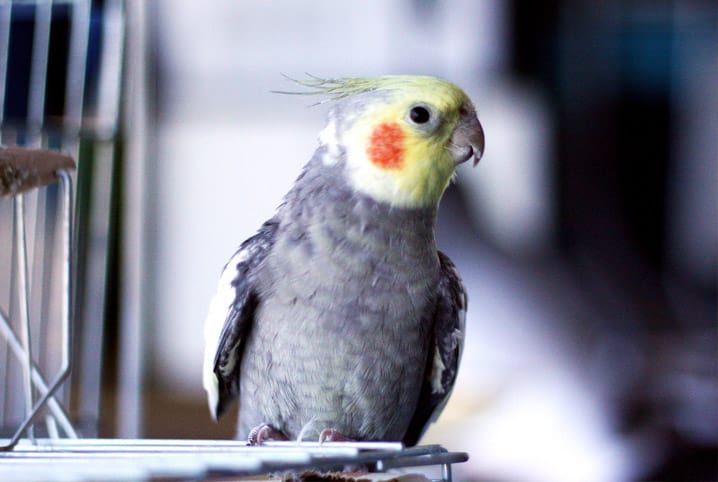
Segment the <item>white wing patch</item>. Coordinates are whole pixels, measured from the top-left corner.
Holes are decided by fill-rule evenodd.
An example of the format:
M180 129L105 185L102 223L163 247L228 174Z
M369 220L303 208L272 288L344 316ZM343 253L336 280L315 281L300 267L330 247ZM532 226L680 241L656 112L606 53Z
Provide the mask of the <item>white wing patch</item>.
M466 331L465 329L467 306L467 298L466 293L463 293L462 307L458 312L458 326L455 330L453 334L455 341L459 348L459 353L457 363L457 369L460 364L464 346L465 336Z
M446 367L443 363L439 347L437 346L434 351L431 380L432 394L439 394L444 393L444 388L442 383L442 379L443 373Z
M442 359L441 352L439 346L437 345L434 352L431 375L431 383L432 393L438 395L447 393L447 387L444 386L442 381L444 371L446 367ZM465 309L466 303L464 299L463 307L458 310L458 319L457 328L451 333L452 343L451 350L458 348L457 370L463 350L466 311Z
M235 300L236 293L232 283L236 275L236 266L247 258L249 251L245 249L236 253L226 266L219 280L217 291L210 304L204 327L204 335L205 347L203 369L203 386L207 394L210 411L214 417L219 397L218 379L214 372L214 362L221 333L230 308Z

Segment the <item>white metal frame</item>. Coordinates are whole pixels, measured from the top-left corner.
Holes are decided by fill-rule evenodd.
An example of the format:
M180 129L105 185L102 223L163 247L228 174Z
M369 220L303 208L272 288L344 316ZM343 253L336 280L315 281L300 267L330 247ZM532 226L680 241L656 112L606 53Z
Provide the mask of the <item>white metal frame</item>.
M28 245L26 233L26 223L24 193L18 193L13 196L14 218L13 226L14 242L13 248L18 261L17 292L20 317L20 337L14 331L9 316L0 308L0 334L21 364L24 378L24 392L26 415L10 440L0 445L0 452L13 449L25 432L33 439L32 423L46 405L52 418L50 423L58 423L67 437L76 438L77 435L64 409L55 396L57 391L70 374L72 357L72 318L71 314L72 292L72 246L73 206L74 202L72 180L67 170L61 169L55 172L62 187L62 264L61 311L59 318L62 334L61 347L61 364L51 383L48 384L32 356L31 343L30 304L28 272ZM35 157L40 157L45 153L34 151L28 151L35 153ZM36 401L34 396L35 390L41 395Z

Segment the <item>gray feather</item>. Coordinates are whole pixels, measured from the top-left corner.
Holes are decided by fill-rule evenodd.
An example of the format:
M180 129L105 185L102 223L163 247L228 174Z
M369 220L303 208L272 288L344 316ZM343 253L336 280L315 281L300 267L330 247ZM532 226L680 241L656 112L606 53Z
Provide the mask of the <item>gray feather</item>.
M455 379L464 327L456 316L465 308L465 293L450 261L436 250L434 235L436 208L396 208L358 193L345 182L343 158L334 163L322 162L327 150L321 146L295 183L272 220L240 247L252 254L236 265L235 298L222 331L214 369L220 383L219 413L239 394L239 437L246 437L251 429L265 422L291 438L332 427L347 437L359 440L401 440L414 445L435 412L441 407ZM439 352L444 369L438 375L432 361ZM441 390L432 392L432 379L441 381Z
M441 265L441 277L437 288L438 292L436 307L433 323L433 336L431 348L434 355L429 357L426 374L422 387L417 408L403 441L408 446L415 445L431 423L439 417L449 398L455 382L462 353L465 333L465 316L468 300L463 284L453 262L444 253L438 252Z

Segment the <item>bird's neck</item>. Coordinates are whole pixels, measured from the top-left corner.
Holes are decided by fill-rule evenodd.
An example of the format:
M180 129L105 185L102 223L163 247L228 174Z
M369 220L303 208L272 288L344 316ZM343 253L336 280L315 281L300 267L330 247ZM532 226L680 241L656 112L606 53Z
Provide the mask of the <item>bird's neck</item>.
M319 168L309 165L288 195L286 206L291 212L286 213L294 220L301 220L303 225L322 225L339 242L347 242L370 247L374 250L399 247L409 256L436 252L434 232L437 212L437 206L421 207L401 207L378 201L365 194L358 192L349 185L342 173L340 165L330 168L323 166Z

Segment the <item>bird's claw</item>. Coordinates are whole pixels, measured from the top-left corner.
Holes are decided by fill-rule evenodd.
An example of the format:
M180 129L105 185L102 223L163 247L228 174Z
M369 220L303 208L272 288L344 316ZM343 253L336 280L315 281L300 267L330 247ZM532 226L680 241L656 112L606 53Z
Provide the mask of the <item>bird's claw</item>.
M330 442L344 442L355 441L354 439L350 439L334 429L325 429L320 433L319 438L319 443Z
M252 429L248 436L248 446L257 446L262 445L263 442L268 441L284 441L288 440L285 434L264 423Z

